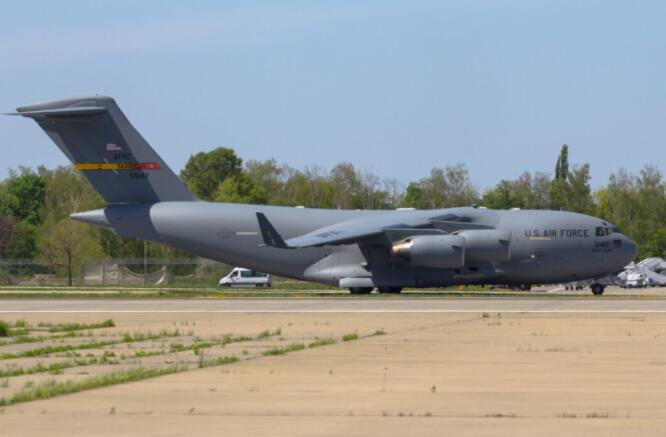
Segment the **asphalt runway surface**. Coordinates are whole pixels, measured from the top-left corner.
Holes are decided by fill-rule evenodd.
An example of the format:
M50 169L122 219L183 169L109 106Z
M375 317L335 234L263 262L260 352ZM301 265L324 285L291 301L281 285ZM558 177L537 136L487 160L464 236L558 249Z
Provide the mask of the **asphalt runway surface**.
M198 298L176 299L122 299L118 298L70 299L0 299L0 313L453 313L478 312L533 313L666 313L666 299L648 298L547 298L424 298L404 298L232 298L214 299Z

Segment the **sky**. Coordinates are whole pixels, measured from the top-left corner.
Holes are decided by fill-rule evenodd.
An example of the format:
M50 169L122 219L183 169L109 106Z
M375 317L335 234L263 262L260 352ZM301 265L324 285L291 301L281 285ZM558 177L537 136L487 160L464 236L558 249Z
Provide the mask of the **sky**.
M0 112L12 112L16 106L65 97L99 94L112 95L134 125L177 173L191 154L221 146L232 147L243 160L272 158L297 168L317 166L327 169L345 160L358 168L406 183L428 175L432 167L465 163L473 181L481 190L495 185L500 179L513 179L526 170L552 173L562 143L570 145L570 163L590 163L593 187L601 186L621 167L635 173L648 163L666 171L666 1L524 0L430 1L106 1L60 1L2 2L0 17ZM0 116L0 178L7 177L9 168L66 165L67 159L31 120Z

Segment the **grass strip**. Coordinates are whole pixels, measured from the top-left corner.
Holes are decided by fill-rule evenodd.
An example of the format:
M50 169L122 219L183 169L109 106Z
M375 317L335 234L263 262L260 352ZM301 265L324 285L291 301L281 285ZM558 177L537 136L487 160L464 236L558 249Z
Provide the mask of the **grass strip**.
M131 343L143 341L152 340L168 337L176 337L181 335L179 330L173 331L164 331L157 334L147 334L139 333L133 334L125 333L123 338L118 340L100 341L71 345L45 346L38 348L12 353L0 353L0 360L42 356L57 353L77 350L96 349L112 345L124 343Z
M100 361L95 357L91 358L82 358L73 360L69 360L53 363L47 366L41 363L29 368L23 368L19 367L0 370L0 378L20 376L46 372L53 373L58 373L64 369L73 367L90 365L98 363Z
M318 339L308 344L308 348L314 348L328 345L336 343L336 340L331 338L327 338L329 339Z
M277 336L282 334L282 332L281 328L279 328L274 331L266 330L262 331L255 339L260 340L268 338L272 336Z
M50 379L31 387L27 387L7 398L0 399L0 407L30 401L50 398L62 395L114 385L136 381L179 372L187 370L188 366L177 365L164 368L148 368L142 367L99 375L77 381L67 380L69 381L60 382Z
M342 338L342 340L346 342L356 340L359 338L357 333L353 333L345 335Z
M217 357L213 359L207 360L200 360L198 366L200 368L204 368L229 364L235 363L235 362L239 361L239 358L235 356L224 356L220 357Z
M52 340L57 340L67 338L76 337L76 333L71 331L63 334L54 335L48 336L38 336L20 335L14 338L10 341L0 341L0 346L4 346L14 344L23 344L40 342Z
M49 332L77 331L95 329L116 327L114 321L109 319L102 322L86 324L74 323L70 323L54 325L49 327Z
M98 375L77 381L71 380L60 382L50 379L36 385L26 387L9 397L0 399L0 407L31 401L56 397L62 395L114 385L132 382L185 371L191 368L187 365L178 365L162 368L150 368L142 367L131 369L111 372L106 374ZM209 367L230 364L240 360L235 356L224 356L202 362L199 367Z
M302 343L297 343L282 347L277 347L264 351L262 355L267 356L283 355L293 351L297 351L305 349L305 345Z

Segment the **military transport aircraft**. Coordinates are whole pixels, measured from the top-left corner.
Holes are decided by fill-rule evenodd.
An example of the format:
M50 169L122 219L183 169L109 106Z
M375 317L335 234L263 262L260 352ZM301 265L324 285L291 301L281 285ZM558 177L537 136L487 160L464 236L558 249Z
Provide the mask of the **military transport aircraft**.
M293 278L338 286L357 294L369 293L375 288L382 293L398 293L405 287L435 287L462 284L506 284L528 289L532 284L560 283L600 277L619 271L635 258L636 245L610 224L595 217L563 211L522 210L499 211L474 206L433 210L351 211L203 202L193 195L130 123L111 97L94 96L61 100L21 107L14 114L34 119L108 203L104 209L72 214L73 219L108 229L120 235L167 245L199 256ZM591 289L596 294L602 294L605 286L596 282Z

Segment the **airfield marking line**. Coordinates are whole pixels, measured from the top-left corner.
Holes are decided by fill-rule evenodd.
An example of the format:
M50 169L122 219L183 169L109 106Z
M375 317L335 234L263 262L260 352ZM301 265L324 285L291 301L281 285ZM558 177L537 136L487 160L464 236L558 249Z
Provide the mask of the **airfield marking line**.
M486 309L476 309L462 310L452 309L430 310L426 309L420 310L330 310L323 309L305 310L0 310L0 314L53 313L70 313L74 314L97 313L103 314L116 313L141 314L164 313L229 313L252 314L275 313L303 314L316 313L433 313L463 313L463 314L488 312L511 313L543 313L547 314L552 313L602 314L617 313L626 313L657 314L666 313L666 310L643 310L639 309L633 310L587 310L583 309L579 310L531 310L527 309L521 310L510 309L490 308Z

